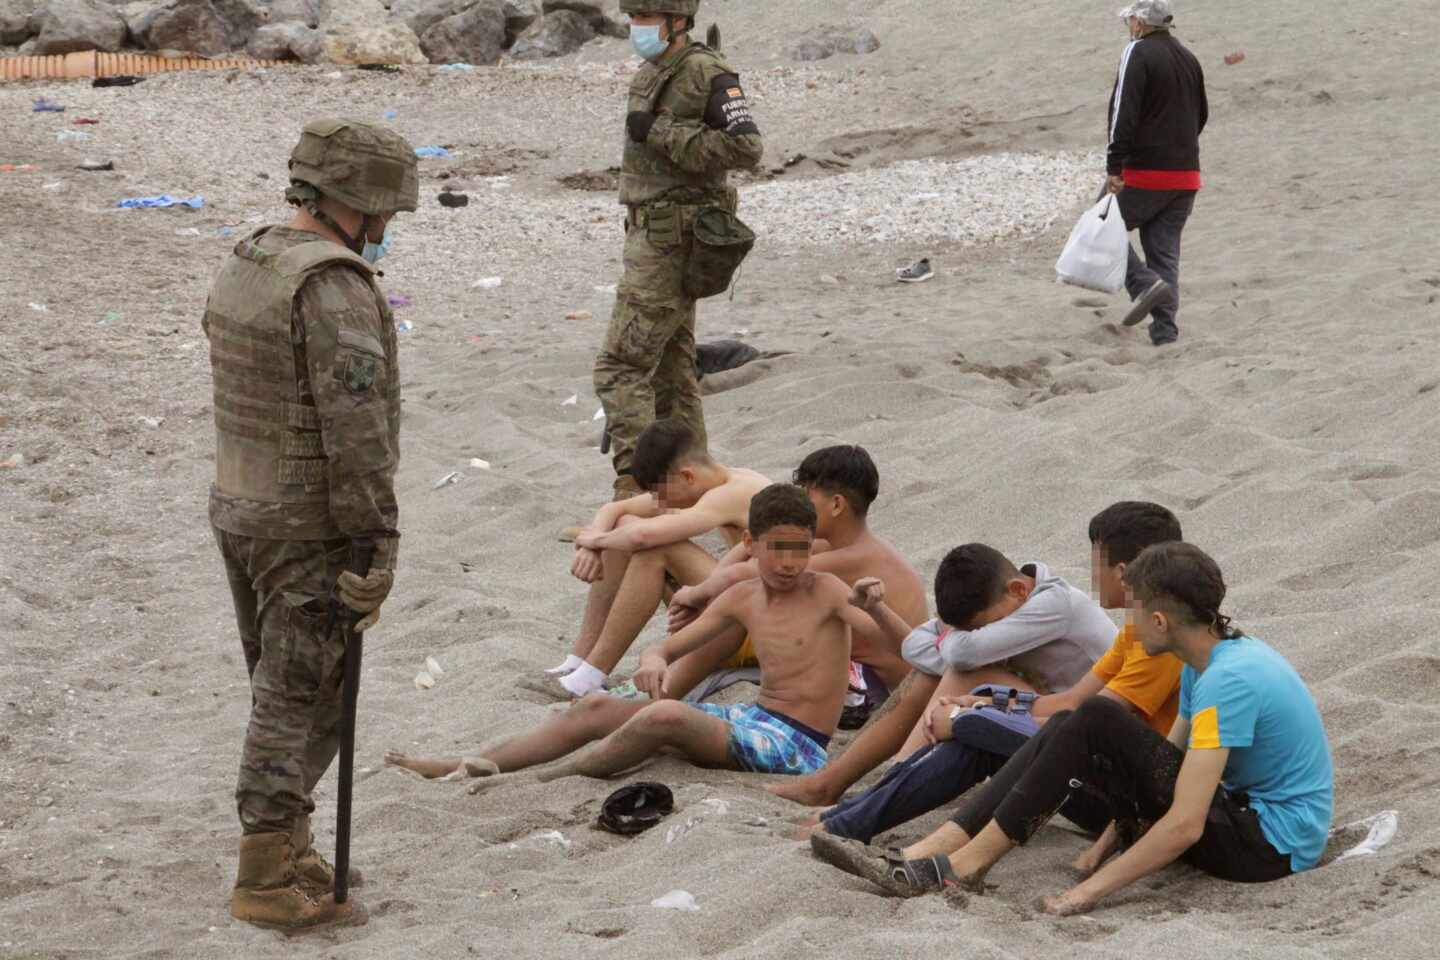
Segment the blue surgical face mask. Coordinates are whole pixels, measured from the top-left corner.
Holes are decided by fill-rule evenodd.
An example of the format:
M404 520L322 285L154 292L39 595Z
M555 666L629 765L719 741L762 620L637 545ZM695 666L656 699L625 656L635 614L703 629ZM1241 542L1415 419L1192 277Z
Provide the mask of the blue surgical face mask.
M630 28L630 37L633 48L644 59L648 61L654 61L660 58L669 46L669 42L661 38L661 25L642 26L631 23Z
M387 223L381 242L377 244L366 240L361 256L368 262L373 265L390 252L393 243L391 227Z

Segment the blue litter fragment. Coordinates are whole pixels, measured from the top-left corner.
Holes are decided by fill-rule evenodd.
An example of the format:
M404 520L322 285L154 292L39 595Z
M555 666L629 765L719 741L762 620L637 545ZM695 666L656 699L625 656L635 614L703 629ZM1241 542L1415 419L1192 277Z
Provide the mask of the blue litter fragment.
M439 71L458 72L473 72L475 68L473 65L466 63L451 63L439 66Z
M116 206L129 209L134 208L156 208L176 206L185 206L194 209L201 209L205 203L203 195L186 199L168 195L123 199L116 202Z
M392 120L398 118L398 111L394 110L388 110L383 114L383 118L387 120Z
M51 101L43 97L33 100L33 112L50 112L59 113L65 111L65 106L57 102Z
M416 156L422 158L446 158L450 157L449 151L440 146L423 146L415 149Z

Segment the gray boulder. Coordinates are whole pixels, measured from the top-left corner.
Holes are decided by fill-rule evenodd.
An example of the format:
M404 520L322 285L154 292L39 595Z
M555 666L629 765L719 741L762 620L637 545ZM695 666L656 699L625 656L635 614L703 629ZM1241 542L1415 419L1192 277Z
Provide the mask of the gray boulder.
M422 36L432 26L444 19L456 15L485 0L396 0L390 7L391 15L405 21L418 36ZM493 5L498 6L498 0L493 0Z
M873 32L865 28L846 28L835 26L824 26L815 30L795 48L794 58L801 61L814 61L828 58L838 53L867 54L880 49L880 41Z
M501 7L506 19L507 48L513 45L521 34L543 15L539 0L503 0Z
M324 43L319 31L297 19L264 25L255 31L245 49L251 57L267 60L295 60L310 64L320 62L324 56Z
M557 10L546 14L520 35L511 49L511 57L516 60L535 60L562 56L572 53L596 36L596 31L584 14L570 10Z
M459 13L445 17L427 28L420 37L420 47L431 63L465 63L488 65L496 63L504 51L506 38L506 18L497 3L478 2Z
M19 45L26 42L34 35L29 26L29 21L40 5L40 0L0 0L0 45Z
M261 0L257 0L260 4L262 12L268 12L268 23L274 25L289 22L298 22L309 28L318 28L327 12L325 0Z
M149 17L142 36L137 36L144 46L153 50L173 50L209 56L222 54L244 47L264 19L263 13L245 0L171 0Z
M116 51L122 49L128 34L126 21L112 6L99 0L44 0L36 5L25 28L32 35L23 52L35 56L55 55L87 50Z
M542 0L542 9L545 14L562 11L569 11L577 13L584 17L595 33L620 38L628 38L629 31L627 26L612 19L604 13L604 4L590 0Z

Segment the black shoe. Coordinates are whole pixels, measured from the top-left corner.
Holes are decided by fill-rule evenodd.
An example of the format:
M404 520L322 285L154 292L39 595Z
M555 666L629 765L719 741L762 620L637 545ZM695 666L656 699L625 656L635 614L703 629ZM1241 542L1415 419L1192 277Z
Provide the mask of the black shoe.
M934 272L928 258L922 258L906 267L896 269L897 278L900 282L913 283L925 282L933 278Z
M1134 301L1130 310L1122 321L1124 326L1133 326L1141 322L1158 305L1173 295L1172 287L1163 280L1157 280Z

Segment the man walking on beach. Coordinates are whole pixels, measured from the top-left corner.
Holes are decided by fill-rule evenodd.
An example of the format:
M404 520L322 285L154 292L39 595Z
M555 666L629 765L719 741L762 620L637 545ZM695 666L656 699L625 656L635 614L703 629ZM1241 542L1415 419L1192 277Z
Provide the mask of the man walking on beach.
M307 124L290 160L288 202L299 208L288 224L263 227L236 245L210 291L202 324L210 342L217 435L216 474L208 510L230 586L253 696L235 796L243 834L230 911L238 920L291 930L364 919L354 900L333 902L334 869L312 848L313 790L337 754L348 616L335 616L333 594L362 619L356 633L374 624L392 583L399 536L393 478L399 455L400 384L396 330L373 266L389 245L389 224L397 212L417 209L418 185L415 149L398 134L362 123L325 119Z
M1134 303L1123 323L1132 327L1151 315L1150 337L1157 347L1178 339L1179 271L1181 235L1201 185L1198 139L1209 117L1202 69L1196 57L1172 35L1174 19L1170 0L1138 0L1122 10L1133 39L1123 53L1109 109L1108 190L1116 195L1128 230L1139 230L1145 261L1129 249L1126 288Z
M736 190L727 183L728 171L756 166L764 148L737 75L716 51L689 39L700 0L621 0L621 10L630 15L631 44L645 61L629 88L619 202L626 207L624 269L612 318L593 370L594 387L606 413L615 469L617 500L641 493L630 472L636 439L648 425L662 418L684 423L706 446L706 434L695 356L696 301L685 278L697 251L693 225L701 209L716 208L733 213L739 204Z

